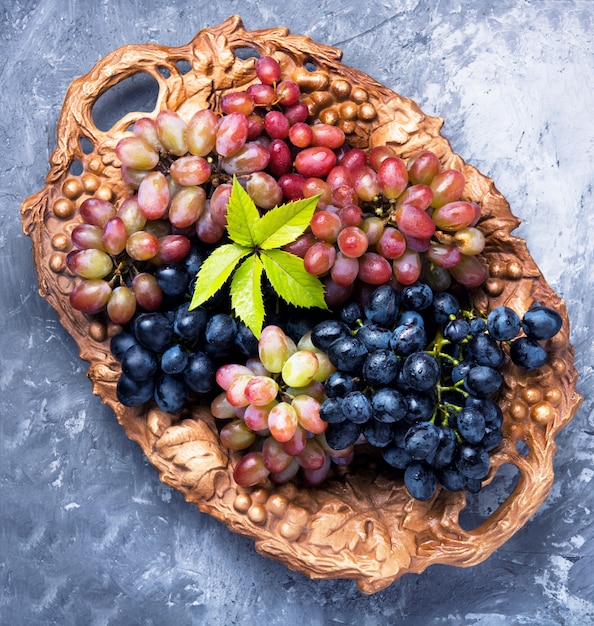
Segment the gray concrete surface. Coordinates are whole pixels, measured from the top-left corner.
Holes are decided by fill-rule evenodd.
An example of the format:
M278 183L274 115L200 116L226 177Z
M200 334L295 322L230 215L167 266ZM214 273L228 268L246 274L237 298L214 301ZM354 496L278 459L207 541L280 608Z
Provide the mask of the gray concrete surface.
M0 302L2 323L0 364L0 623L10 625L76 625L261 624L550 625L594 625L594 452L592 303L594 247L593 184L594 174L594 4L588 0L449 0L337 1L223 0L216 2L109 0L93 3L80 0L0 0L0 138ZM573 422L559 435L555 484L546 502L525 527L487 561L468 570L436 565L420 575L408 575L374 596L361 595L352 581L312 581L256 554L251 543L184 502L180 495L162 484L137 447L126 438L110 411L94 395L73 341L61 327L52 309L38 295L29 239L21 234L19 204L42 186L55 140L55 126L67 85L112 49L127 43L185 44L203 27L215 25L233 13L241 14L248 30L285 25L293 32L343 49L343 60L419 103L426 113L445 118L444 132L460 155L494 180L524 224L519 229L546 278L568 302L584 403ZM487 508L493 503L479 499L476 506Z

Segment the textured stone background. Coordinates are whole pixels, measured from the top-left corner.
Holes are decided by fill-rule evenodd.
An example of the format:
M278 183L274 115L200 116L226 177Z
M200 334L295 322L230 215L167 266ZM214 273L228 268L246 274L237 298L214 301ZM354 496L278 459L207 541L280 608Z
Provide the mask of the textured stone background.
M157 624L404 624L409 625L594 624L594 453L592 300L594 137L594 4L588 0L431 0L362 0L343 2L323 0L220 0L213 2L110 0L92 3L81 0L0 0L0 138L0 302L2 319L0 393L0 623L31 626L50 624L146 625ZM19 204L43 186L62 100L69 83L111 50L126 43L185 44L202 28L215 25L233 13L241 14L248 30L285 25L293 32L343 49L343 60L419 103L426 113L445 118L444 132L460 155L494 180L524 224L519 229L546 278L568 302L584 404L574 420L559 436L555 484L546 502L525 527L487 561L469 570L436 565L421 575L408 575L374 596L363 596L351 581L312 581L256 554L251 543L184 502L181 496L159 482L155 471L119 428L112 413L94 396L73 342L60 326L52 309L38 296L29 240L21 234ZM479 514L494 505L490 498L479 498L474 506Z

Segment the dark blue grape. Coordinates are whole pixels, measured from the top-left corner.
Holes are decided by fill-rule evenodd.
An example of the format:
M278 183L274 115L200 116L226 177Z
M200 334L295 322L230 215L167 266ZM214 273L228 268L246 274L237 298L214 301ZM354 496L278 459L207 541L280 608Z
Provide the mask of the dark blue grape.
M400 392L395 389L384 387L375 391L371 397L371 401L373 412L373 416L376 421L386 423L391 423L396 422L404 418L408 407L405 399Z
M138 342L134 335L130 332L122 331L113 336L110 341L110 350L112 354L117 361L121 361L124 354L130 347L137 344Z
M238 349L241 354L247 358L256 357L258 354L258 340L250 329L242 322L238 320L237 327L237 332L234 343L236 348Z
M455 464L457 469L467 478L481 480L487 476L490 468L490 458L488 452L483 448L470 445L460 445Z
M470 370L465 380L465 386L468 391L473 394L482 397L491 395L499 389L503 382L503 376L496 370L487 366L477 365Z
M180 412L186 405L188 401L188 391L186 386L183 381L170 375L164 374L158 378L155 384L154 393L154 398L157 405L163 411L174 414Z
M448 491L453 492L457 492L466 488L467 478L454 467L446 467L437 471L437 477L440 484Z
M522 319L522 326L525 333L530 339L541 340L546 340L550 339L558 333L562 326L562 317L558 312L551 308L540 305L530 308L524 315Z
M379 448L383 448L390 444L393 440L393 436L392 425L387 423L383 423L373 419L363 425L363 434L368 443L372 446Z
M329 424L325 432L325 436L328 446L334 450L342 450L355 443L360 435L360 426L350 421L345 421L341 423L333 423Z
M424 310L430 307L433 301L433 290L425 283L418 282L404 287L400 293L400 300L403 308L411 310L420 311Z
M387 385L395 379L398 374L400 362L397 356L390 350L382 349L384 350L377 350L369 354L364 362L362 370L363 376L368 385L375 387Z
M183 265L189 277L194 278L200 269L207 255L205 248L195 241L192 241L190 251L183 260Z
M408 430L405 436L405 448L412 458L418 460L425 459L435 453L439 444L439 430L432 422L419 422L411 426Z
M152 399L154 390L154 382L153 377L143 381L137 381L129 377L122 373L119 378L116 387L116 395L119 402L123 405L129 407L137 407Z
M332 343L338 339L351 336L351 329L344 322L333 319L320 322L312 330L311 339L314 346L326 352Z
M389 285L381 285L372 291L366 299L364 307L364 312L368 320L383 327L388 327L393 324L398 314L399 308L399 297L395 290Z
M370 353L376 350L389 348L392 332L375 324L368 324L361 327L357 330L356 336L365 346Z
M470 330L470 334L474 336L474 335L483 334L487 330L487 326L485 320L476 316L469 321Z
M346 419L356 424L363 424L371 419L372 415L372 407L370 402L366 395L360 391L353 391L345 396L342 400L341 407Z
M426 332L423 326L407 324L399 326L394 329L390 342L390 348L399 356L407 356L424 348L427 342Z
M452 368L451 375L452 382L455 383L465 379L468 373L476 364L475 362L467 359L459 363Z
M426 501L432 498L437 488L437 479L434 471L424 463L417 461L413 461L407 467L404 472L404 484L409 494L415 499L421 501Z
M189 279L187 271L183 264L166 264L157 268L154 273L155 278L163 293L165 301L176 301L188 294Z
M346 420L346 416L342 409L342 397L333 397L325 400L320 407L320 416L322 420L330 424L340 423Z
M529 369L537 369L546 363L547 357L547 352L536 340L525 337L521 337L511 342L510 353L511 360L517 365Z
M461 437L470 443L479 443L484 437L486 430L485 419L482 413L475 408L464 408L458 413L457 420L457 429Z
M201 340L208 320L208 312L204 307L200 306L190 310L190 303L186 302L175 309L175 316L173 326L175 334L182 339L192 343Z
M216 367L210 356L202 352L197 352L189 355L188 364L183 373L183 379L187 386L192 390L198 393L207 393L213 390L216 383L215 379Z
M166 349L172 343L173 333L173 323L166 314L159 312L151 312L139 315L134 322L134 333L139 342L144 346L154 351L159 353Z
M425 326L425 321L422 315L418 311L410 310L404 310L398 317L396 321L396 326L411 324L412 325Z
M343 397L351 392L359 389L360 387L358 380L352 375L340 370L336 370L330 374L324 383L324 387L326 395L329 398Z
M298 314L292 314L287 320L285 326L285 333L297 344L303 336L312 330L316 324L316 320L312 316L312 315L301 310Z
M355 336L349 335L337 339L328 347L327 352L328 358L335 367L343 371L353 373L360 372L367 357L368 351L364 344Z
M487 318L487 328L491 336L495 339L501 341L507 341L513 339L519 334L521 327L520 319L516 312L510 308L502 305L497 307L490 312Z
M161 369L164 373L172 375L175 374L179 374L184 370L188 363L188 354L181 346L176 344L168 348L161 356Z
M403 380L407 386L418 391L428 391L437 385L440 375L439 365L433 356L425 352L415 352L405 358L402 368L402 376Z
M497 402L491 398L487 397L481 398L473 396L468 396L465 401L465 406L471 408L477 408L484 416L486 425L492 425L497 427L501 427L503 420L503 414L501 408Z
M439 442L434 454L429 459L432 465L437 468L443 468L451 464L454 458L457 447L457 440L455 432L453 429L447 426L442 426L438 428Z
M407 405L407 411L405 416L406 422L413 423L419 421L427 421L431 419L435 410L436 404L436 398L434 394L421 392L413 390L404 395Z
M381 455L385 462L389 464L389 465L398 469L405 469L410 463L413 460L405 449L397 445L391 444L381 450Z
M505 357L497 341L489 335L483 333L473 336L468 345L468 347L473 358L479 365L487 366L498 369L502 366Z
M481 447L482 447L489 452L493 450L500 444L503 439L503 435L500 427L493 424L486 424L485 429L485 434L483 438L480 442Z
M128 377L136 381L144 381L152 378L158 370L159 362L156 354L151 350L139 344L135 344L128 349L123 356L121 362L122 372Z
M453 316L457 316L460 310L459 302L455 296L446 291L442 291L434 294L432 303L429 309L430 314L435 322L439 324L444 324Z
M224 350L230 348L234 344L237 333L237 323L230 315L223 313L219 313L210 318L207 323L205 330L205 336L206 342L216 349Z
M463 340L466 336L470 334L470 323L466 320L461 318L457 318L446 323L443 330L443 335L445 339L453 343L457 343Z
M363 319L364 314L362 309L358 302L354 300L352 300L341 307L339 314L341 320L351 328L355 328L359 321Z

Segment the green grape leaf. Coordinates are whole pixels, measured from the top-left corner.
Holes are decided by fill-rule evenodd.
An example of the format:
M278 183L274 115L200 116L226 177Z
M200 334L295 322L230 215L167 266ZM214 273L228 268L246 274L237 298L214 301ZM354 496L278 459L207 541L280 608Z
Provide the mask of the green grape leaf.
M324 296L324 288L319 279L305 270L303 260L297 256L281 250L268 250L260 252L260 255L266 275L277 294L287 302L296 306L309 308L314 307L328 309Z
M258 243L255 237L254 230L260 220L260 216L257 208L254 202L248 194L239 183L234 175L232 189L227 208L227 231L231 240L240 245L253 248Z
M255 254L244 260L234 273L231 284L231 301L232 307L237 315L255 335L259 337L263 326L265 311L261 285L263 266L259 256Z
M210 299L225 283L241 259L251 253L253 249L233 243L223 245L215 249L203 263L198 273L195 289L190 306L191 310Z
M296 240L309 226L321 193L313 197L298 200L276 207L265 213L259 221L255 224L253 232L256 243L261 250L268 250L281 247Z

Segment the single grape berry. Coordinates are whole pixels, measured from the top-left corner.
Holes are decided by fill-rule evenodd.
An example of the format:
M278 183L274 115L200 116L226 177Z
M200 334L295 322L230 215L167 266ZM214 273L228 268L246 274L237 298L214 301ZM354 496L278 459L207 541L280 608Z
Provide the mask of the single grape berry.
M407 386L419 391L428 391L437 385L440 375L440 369L436 359L431 355L425 352L416 352L406 357L402 369L402 379Z
M510 349L510 357L515 364L528 369L535 369L544 365L547 359L547 351L539 344L537 340L526 337L520 337L512 342Z
M527 336L531 339L540 340L546 340L550 339L558 333L562 326L562 319L559 313L549 307L539 306L534 306L525 313L522 319L522 327Z
M501 341L507 341L513 339L519 334L521 327L520 319L516 312L508 307L502 305L492 310L487 317L487 328L491 336L495 339Z
M404 473L404 483L407 490L412 497L420 501L427 501L433 496L437 488L437 479L434 471L427 464L416 461L408 465Z

